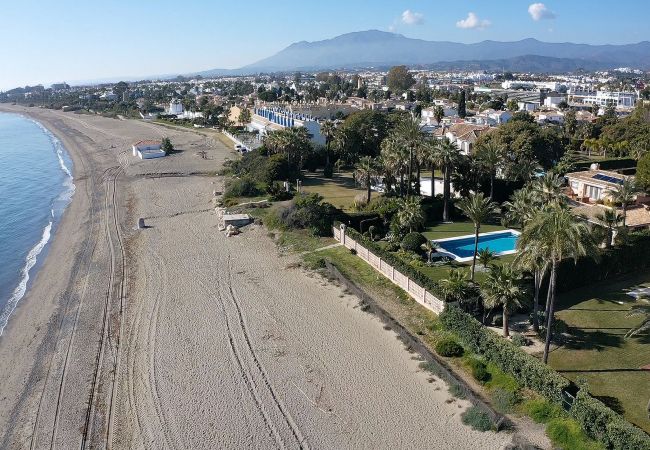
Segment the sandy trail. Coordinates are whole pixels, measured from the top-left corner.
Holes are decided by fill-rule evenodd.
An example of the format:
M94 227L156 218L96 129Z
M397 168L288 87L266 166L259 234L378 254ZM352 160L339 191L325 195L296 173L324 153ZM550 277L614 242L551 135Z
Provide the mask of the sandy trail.
M510 440L508 434L476 433L459 422L466 402L445 403L451 398L441 380L431 384L414 359L380 322L358 308L358 300L318 277L293 268L293 257L281 257L263 229L252 226L236 238L226 238L216 230L216 217L212 211L196 212L209 208L213 186L210 178L142 179L132 185L137 198L136 211L151 228L143 230L132 244L139 266L130 283L128 333L129 342L119 396L120 419L114 434L116 448L373 448L500 448Z
M150 124L34 109L23 109L47 126L62 140L72 155L77 191L31 289L18 306L0 343L0 449L47 448L177 449L194 448L500 448L510 440L510 435L474 432L459 421L467 402L452 401L442 381L430 383L414 358L380 322L358 308L358 301L319 277L293 268L294 257L281 257L263 229L251 227L242 235L229 240L217 231L211 200L215 177L181 175L214 172L231 152L217 140L190 132L165 129ZM131 156L128 145L135 140L169 135L181 152L160 160L140 161ZM136 232L132 226L143 216L150 227ZM176 175L154 178L143 175L159 173ZM207 151L207 160L197 156L199 151Z

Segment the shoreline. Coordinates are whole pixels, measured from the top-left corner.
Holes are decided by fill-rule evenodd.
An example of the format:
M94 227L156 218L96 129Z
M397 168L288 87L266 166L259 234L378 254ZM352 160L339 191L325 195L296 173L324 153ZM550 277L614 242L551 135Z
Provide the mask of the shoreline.
M66 176L62 184L60 192L50 206L51 214L48 224L43 227L40 240L35 243L29 248L16 285L4 305L0 315L0 337L4 335L4 331L11 321L12 315L22 300L29 292L43 266L55 239L61 223L68 208L73 201L76 188L74 181L73 168L66 166L66 158L72 162L70 154L64 144L55 136L53 131L29 115L0 110L1 113L16 115L37 125L48 138L52 147L51 149L56 154L59 167Z

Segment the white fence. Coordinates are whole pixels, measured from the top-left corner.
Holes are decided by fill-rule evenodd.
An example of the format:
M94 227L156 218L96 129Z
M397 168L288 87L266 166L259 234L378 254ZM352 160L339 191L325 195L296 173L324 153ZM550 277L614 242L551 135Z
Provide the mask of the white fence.
M345 232L345 224L341 228L333 227L334 238L341 243L347 248L355 250L357 255L375 269L381 273L394 283L405 291L420 304L436 313L440 313L444 308L444 302L432 294L402 273L350 237Z

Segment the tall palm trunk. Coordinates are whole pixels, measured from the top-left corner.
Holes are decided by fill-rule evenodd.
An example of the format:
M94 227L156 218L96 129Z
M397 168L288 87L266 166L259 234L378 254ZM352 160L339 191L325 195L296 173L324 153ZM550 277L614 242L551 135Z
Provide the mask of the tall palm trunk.
M490 200L493 200L494 188L494 179L495 177L493 173L491 173L490 180L490 194L489 196Z
M557 273L557 262L554 258L552 264L550 282L550 301L548 309L548 315L546 319L546 335L544 351L543 358L543 362L547 365L551 340L552 338L552 330L554 314L554 306L556 294L555 293L555 288Z
M413 158L413 150L411 146L409 149L409 165L408 170L407 191L407 197L410 197L411 193L411 188L412 188L411 184L412 180Z
M443 182L443 222L449 222L449 206L448 206L450 194L450 182L449 178L450 176L449 171L449 167L444 167Z
M431 174L432 172L431 181L431 192L430 196L431 198L435 198L435 166L433 163L431 166Z
M504 305L503 310L502 318L503 320L503 336L505 337L509 337L509 327L508 322L509 314L507 309Z
M421 174L421 170L420 163L416 161L416 180L415 184L416 188L416 195L420 196L421 192L420 179Z
M399 196L402 197L403 197L404 176L404 172L401 168L400 170L400 177Z
M624 202L622 202L623 215L622 220L622 226L625 227L626 225L626 220L627 204Z
M473 282L475 278L475 269L477 256L478 248L479 232L480 228L479 226L475 226L475 238L474 249L472 266L471 271L471 281Z
M367 197L367 203L369 203L371 199L371 182L370 175L368 172L368 175L366 177Z
M539 297L541 285L542 275L541 271L535 269L534 274L534 293L533 316L533 330L538 333L539 329L539 320L538 316L539 310Z

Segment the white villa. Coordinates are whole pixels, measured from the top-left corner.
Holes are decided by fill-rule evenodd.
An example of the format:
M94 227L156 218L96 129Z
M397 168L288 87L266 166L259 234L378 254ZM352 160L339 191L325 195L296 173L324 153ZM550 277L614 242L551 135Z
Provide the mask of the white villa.
M434 136L440 139L445 137L457 145L462 154L469 155L471 152L474 144L480 135L485 133L491 130L489 126L469 124L470 123L457 123L447 127L445 126L434 131Z
M601 170L594 166L591 170L571 173L566 174L570 188L569 197L578 202L587 204L600 203L604 202L609 199L608 191L615 188L627 179L633 179L633 177L622 175L616 172Z

